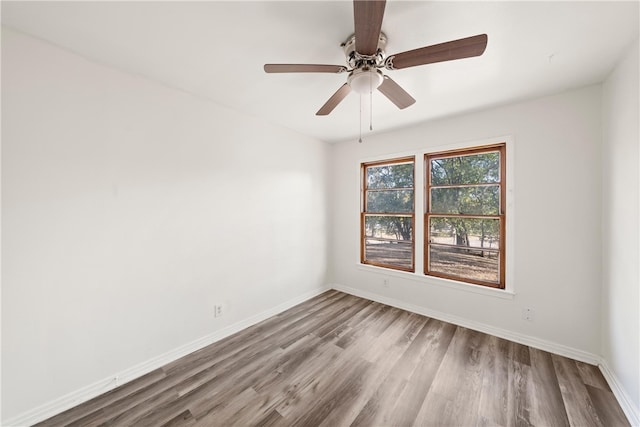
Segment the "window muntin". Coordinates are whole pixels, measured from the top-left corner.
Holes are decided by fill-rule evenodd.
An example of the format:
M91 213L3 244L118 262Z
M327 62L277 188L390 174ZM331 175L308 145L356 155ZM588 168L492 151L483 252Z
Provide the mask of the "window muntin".
M415 180L414 172L415 159L412 157L372 163L365 163L361 164L362 176L361 238L361 263L413 272L415 268L414 264L415 240L414 232L415 210L414 194Z
M505 144L478 148L426 154L426 189L424 269L426 275L441 277L476 284L505 289L505 252L504 248L505 234Z

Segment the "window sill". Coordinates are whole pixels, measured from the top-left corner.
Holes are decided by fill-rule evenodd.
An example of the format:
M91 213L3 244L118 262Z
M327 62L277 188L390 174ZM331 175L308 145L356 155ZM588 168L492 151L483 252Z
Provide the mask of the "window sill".
M397 277L402 279L409 280L423 284L439 286L441 287L503 299L513 299L516 293L508 289L497 289L479 285L468 284L463 282L424 275L420 273L412 273L364 264L356 263L359 270L371 272L386 276Z

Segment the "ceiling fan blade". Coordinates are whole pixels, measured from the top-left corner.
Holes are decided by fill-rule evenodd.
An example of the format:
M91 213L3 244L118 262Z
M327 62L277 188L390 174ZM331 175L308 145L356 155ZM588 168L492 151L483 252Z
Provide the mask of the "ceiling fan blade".
M286 73L307 72L330 73L339 73L347 71L346 66L332 65L308 64L264 64L264 71L267 73Z
M415 103L417 101L410 95L394 81L388 76L384 76L384 81L378 88L379 91L395 104L398 108L403 109Z
M327 115L332 112L335 107L351 92L350 86L346 83L338 89L320 109L316 114L317 115L322 116Z
M439 62L478 56L482 55L486 48L488 38L486 34L483 34L420 48L388 56L384 66L389 70L399 69Z
M382 0L354 0L354 15L356 51L362 55L374 55L377 50L386 1Z

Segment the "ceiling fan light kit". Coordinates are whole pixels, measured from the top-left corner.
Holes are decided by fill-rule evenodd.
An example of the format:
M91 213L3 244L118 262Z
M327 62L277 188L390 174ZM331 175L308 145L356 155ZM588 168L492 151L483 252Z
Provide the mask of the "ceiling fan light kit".
M352 91L362 95L366 95L378 90L399 108L403 109L415 103L415 99L387 75L383 74L381 69L396 70L415 66L478 56L484 53L488 40L487 35L483 34L420 48L387 56L385 52L387 37L381 30L386 1L354 0L354 21L355 33L342 44L348 66L311 64L265 64L264 69L267 73L311 72L330 73L348 73L347 80L329 99L315 115L327 115Z
M384 78L382 73L378 70L369 68L363 68L361 69L356 69L349 74L347 81L352 90L362 95L367 95L378 88L383 82Z

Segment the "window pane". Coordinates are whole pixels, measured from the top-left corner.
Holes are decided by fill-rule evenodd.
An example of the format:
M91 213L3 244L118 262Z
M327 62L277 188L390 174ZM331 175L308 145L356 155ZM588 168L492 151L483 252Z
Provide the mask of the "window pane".
M430 212L435 213L463 214L474 215L499 215L499 185L492 185L490 186L466 187L443 187L431 189L431 199Z
M500 161L498 152L490 152L478 154L434 159L430 160L431 170L431 185L449 185L466 184L495 183L500 181L499 170L500 172Z
M361 262L391 268L414 271L414 235L413 227L415 203L414 198L414 172L415 156L391 160L369 164L362 164L363 176L362 188L363 192L362 215Z
M392 213L413 212L413 190L384 190L380 191L367 191L367 200L366 211L372 213Z
M424 262L425 274L505 289L504 252L504 239L505 201L503 197L505 184L503 176L506 144L497 144L483 147L476 147L454 151L425 154L426 178L425 188L426 206L424 230Z
M365 238L371 238L400 240L413 241L412 216L365 216Z
M397 266L409 269L413 269L412 260L412 251L413 247L412 242L406 241L395 241L381 240L365 238L365 261L378 264Z
M413 239L412 216L365 216L365 228L364 261L379 264L402 267L408 269L413 269Z
M429 271L432 272L465 279L495 283L499 283L499 256L498 252L437 245L431 244L429 247Z
M430 243L434 243L463 246L472 248L489 249L499 250L500 223L500 219L489 219L445 217L431 217L429 220L429 235Z
M367 189L393 188L413 188L414 179L413 178L414 166L412 162L407 164L393 164L378 166L370 166L366 168Z

